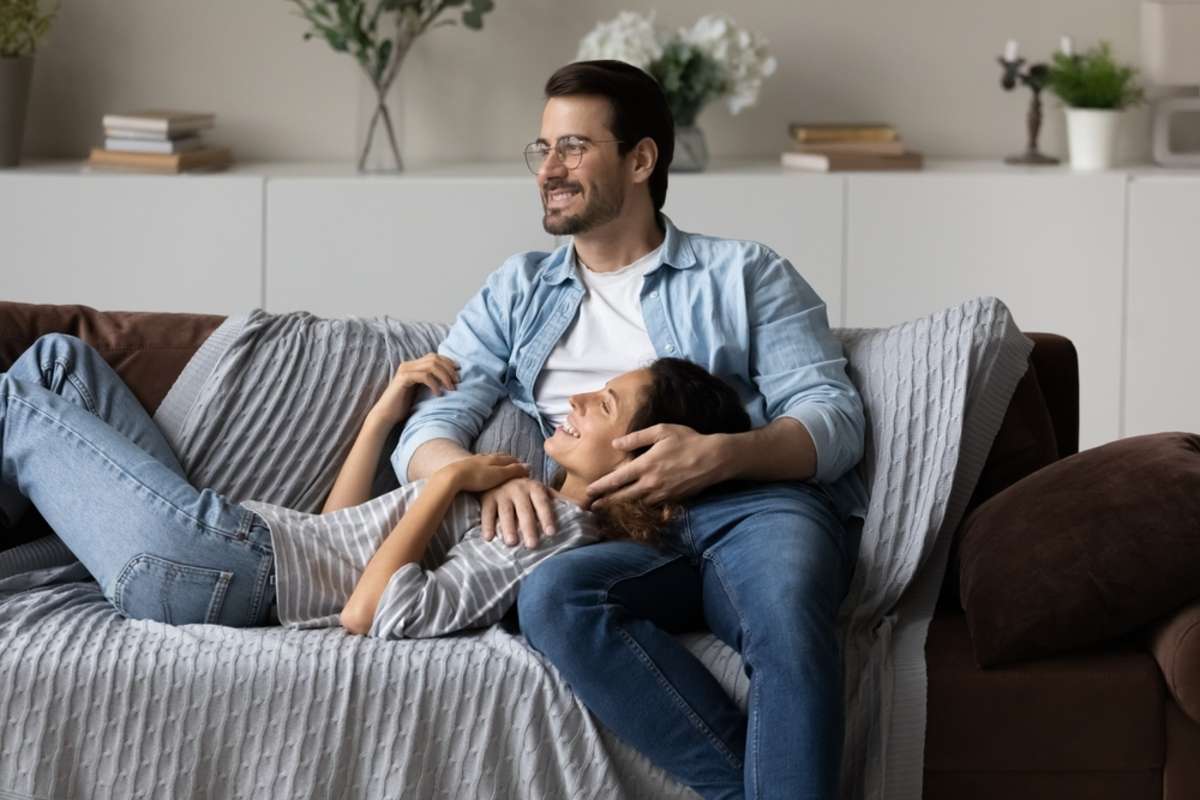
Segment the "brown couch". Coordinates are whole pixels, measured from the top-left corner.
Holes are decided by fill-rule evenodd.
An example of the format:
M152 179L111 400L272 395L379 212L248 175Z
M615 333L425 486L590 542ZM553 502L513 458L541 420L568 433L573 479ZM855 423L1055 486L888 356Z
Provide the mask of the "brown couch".
M933 800L971 798L1170 800L1200 799L1200 603L1193 604L1145 629L1115 641L1055 657L987 669L977 666L964 613L959 602L957 562L954 551L927 644L929 683L924 797ZM96 311L85 307L34 305L0 302L0 372L41 334L53 331L71 332L96 347L130 385L141 402L153 413L195 348L223 320L221 316ZM1030 333L1035 342L1030 369L1016 391L972 501L972 508L1031 472L1078 450L1078 368L1073 344L1060 336ZM47 533L43 523L33 513L0 544L0 550Z

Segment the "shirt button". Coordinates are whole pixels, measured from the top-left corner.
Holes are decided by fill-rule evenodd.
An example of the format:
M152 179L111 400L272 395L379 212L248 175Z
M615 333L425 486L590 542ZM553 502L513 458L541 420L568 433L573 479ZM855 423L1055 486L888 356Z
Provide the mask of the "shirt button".
M650 297L654 299L658 298L658 294L657 290L650 292Z
M672 345L668 345L666 348L667 352L671 353L675 352L675 347Z

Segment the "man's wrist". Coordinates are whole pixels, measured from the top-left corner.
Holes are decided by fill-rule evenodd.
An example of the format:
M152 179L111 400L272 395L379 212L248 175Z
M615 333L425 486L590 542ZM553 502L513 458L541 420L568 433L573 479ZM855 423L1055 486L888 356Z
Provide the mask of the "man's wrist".
M745 434L722 434L710 434L717 452L714 460L717 466L713 484L735 479L741 475L743 470L742 455L746 448L745 443L741 441Z

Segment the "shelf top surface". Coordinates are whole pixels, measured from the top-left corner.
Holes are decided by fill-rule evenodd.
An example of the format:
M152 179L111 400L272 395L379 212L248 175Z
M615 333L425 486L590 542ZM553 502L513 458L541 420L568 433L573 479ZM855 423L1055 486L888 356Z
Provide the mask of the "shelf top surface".
M521 162L427 162L410 164L403 173L358 173L350 161L294 162L245 161L236 163L225 171L185 173L181 175L163 175L140 172L90 168L80 159L51 160L33 160L16 168L0 169L0 178L42 175L76 175L156 178L185 177L189 179L235 178L400 180L423 179L459 179L534 180ZM868 176L911 176L916 172L927 175L1011 175L1057 177L1109 175L1139 179L1154 178L1200 178L1200 169L1163 168L1150 163L1124 164L1102 171L1075 171L1065 164L1049 166L1008 165L999 160L927 158L923 171L865 171L826 173L784 168L773 158L715 158L703 173L672 173L672 179L685 181L748 176L771 176L805 178L835 178L845 175Z

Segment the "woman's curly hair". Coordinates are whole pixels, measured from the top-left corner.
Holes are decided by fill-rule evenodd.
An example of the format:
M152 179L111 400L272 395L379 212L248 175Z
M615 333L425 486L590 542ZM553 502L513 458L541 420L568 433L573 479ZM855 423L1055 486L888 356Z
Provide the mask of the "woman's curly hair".
M658 358L648 368L652 377L649 387L644 391L641 404L631 420L629 432L636 431L659 424L676 424L686 426L701 434L740 433L750 430L753 424L737 393L731 385L696 364L677 358ZM639 500L608 502L594 509L607 539L629 539L653 545L659 544L664 528L681 512L682 506L674 502L652 504ZM635 458L647 451L648 446L630 452Z

